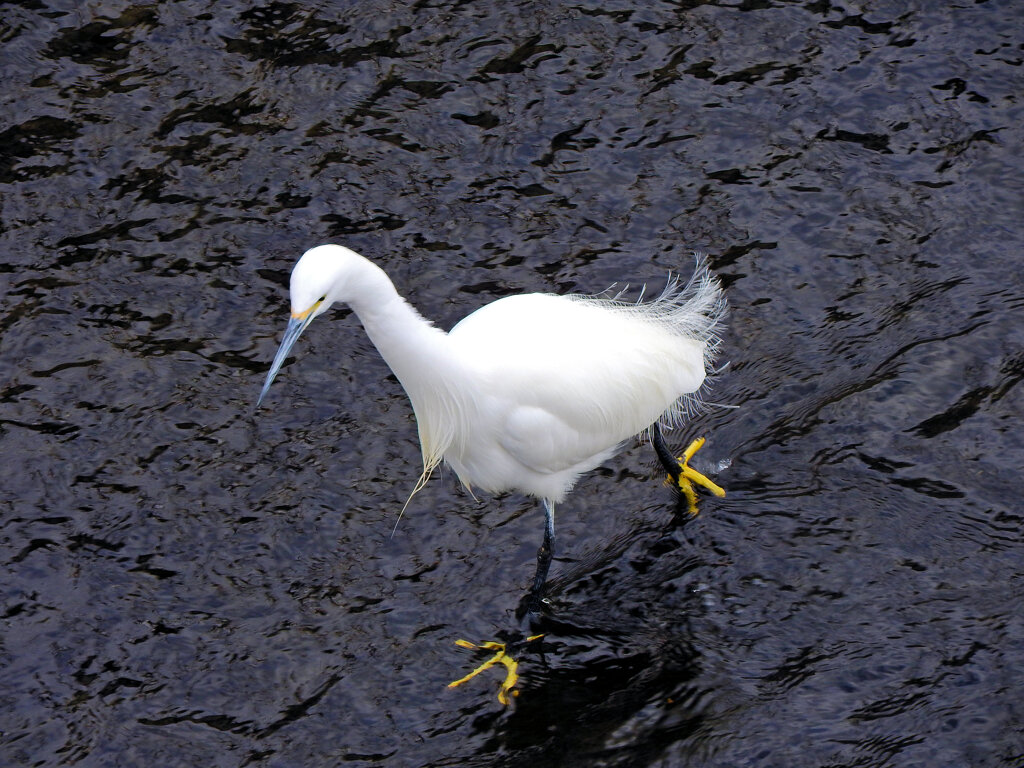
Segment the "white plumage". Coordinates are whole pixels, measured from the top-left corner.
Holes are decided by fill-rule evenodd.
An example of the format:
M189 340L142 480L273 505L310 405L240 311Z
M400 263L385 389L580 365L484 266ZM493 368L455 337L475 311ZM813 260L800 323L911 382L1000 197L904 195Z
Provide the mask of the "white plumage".
M653 301L631 304L614 298L528 293L502 298L473 312L447 333L433 326L402 298L384 271L353 251L338 245L322 245L306 252L293 269L290 288L292 317L260 396L261 402L295 341L312 320L336 303L348 303L411 399L418 426L425 468L412 493L421 488L439 462L446 459L467 487L492 492L517 490L544 500L548 516L546 546L553 530L553 506L562 500L580 476L611 457L624 441L658 422L675 426L694 404L719 341L716 329L725 305L719 284L699 257L694 275L685 285L672 277L663 293Z

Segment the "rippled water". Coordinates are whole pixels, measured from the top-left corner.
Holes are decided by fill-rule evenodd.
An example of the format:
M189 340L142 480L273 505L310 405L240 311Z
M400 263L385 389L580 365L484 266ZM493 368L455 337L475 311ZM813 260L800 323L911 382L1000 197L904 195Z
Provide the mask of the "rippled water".
M1018 766L1024 763L1024 557L1020 469L1024 332L1021 7L1016 3L797 2L267 3L4 3L0 32L0 272L3 280L0 427L6 467L1 487L0 762L11 765L154 766ZM639 442L583 481L562 509L544 646L523 655L521 695L509 709L497 703L498 673L447 691L478 659L452 643L518 628L513 612L528 585L542 522L535 504L517 495L474 501L447 472L421 493L389 537L420 466L408 400L347 311L313 325L256 420L252 406L286 320L288 270L305 247L340 241L377 260L424 314L446 327L486 301L522 290L598 292L614 282L657 283L703 249L726 286L731 309L723 358L731 361L707 399L739 408L712 408L672 442L707 433L700 461L730 492L689 522L661 481L652 451Z

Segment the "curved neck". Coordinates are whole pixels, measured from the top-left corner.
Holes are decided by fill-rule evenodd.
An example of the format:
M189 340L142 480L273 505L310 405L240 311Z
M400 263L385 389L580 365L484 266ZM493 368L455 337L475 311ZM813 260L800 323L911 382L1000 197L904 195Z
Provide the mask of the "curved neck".
M339 298L353 309L376 348L411 396L425 375L442 367L449 357L447 334L434 326L424 318L404 299L399 295L393 283L383 270L365 258L357 273L350 278L345 295Z
M424 318L398 293L390 279L379 267L368 262L372 269L362 271L351 295L346 300L359 319L369 337L402 385L411 400L418 424L425 465L434 465L457 437L465 412L456 403L461 384L468 383L446 332L434 326Z
M350 305L373 343L411 397L421 385L438 377L444 378L447 369L454 364L451 354L447 333L437 328L419 314L396 290L388 279L389 293L375 293L373 304L354 300Z

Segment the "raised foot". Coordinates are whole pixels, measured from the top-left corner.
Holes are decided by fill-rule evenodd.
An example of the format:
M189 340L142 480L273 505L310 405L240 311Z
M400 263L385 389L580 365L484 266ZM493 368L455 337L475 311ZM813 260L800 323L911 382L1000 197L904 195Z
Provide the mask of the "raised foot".
M486 670L498 664L502 664L506 669L506 676L498 692L498 699L502 704L507 706L510 702L511 698L518 695L515 685L518 681L518 663L510 654L506 643L495 641L489 641L478 645L465 640L459 639L454 642L460 647L472 650L493 651L493 655L486 661L464 677L448 684L447 688L453 688L461 685ZM508 644L514 647L541 639L543 635L539 634L527 637L522 641Z
M694 484L699 485L718 497L723 497L727 494L724 489L719 486L704 475L689 466L688 462L705 443L705 437L700 437L691 442L682 456L678 457L679 467L679 474L673 479L687 499L689 513L694 516L698 514L697 496Z

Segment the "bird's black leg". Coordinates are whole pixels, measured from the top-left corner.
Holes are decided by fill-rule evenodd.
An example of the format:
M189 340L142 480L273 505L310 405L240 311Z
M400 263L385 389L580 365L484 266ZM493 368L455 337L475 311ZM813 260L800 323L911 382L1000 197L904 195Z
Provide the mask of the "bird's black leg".
M477 644L461 639L456 641L457 646L468 649L488 651L494 654L469 674L449 684L448 689L459 686L486 670L499 664L505 666L506 676L498 694L499 701L506 706L518 692L515 688L519 677L517 657L529 646L540 648L539 642L536 646L529 645L544 638L545 632L535 630L529 633L517 632L498 632L499 641L493 641ZM554 504L547 499L543 502L546 516L543 543L538 551L537 568L532 588L520 603L516 611L517 619L522 622L525 616L530 627L534 628L541 623L542 617L540 613L544 596L543 592L553 553L554 527Z
M537 614L540 610L544 588L553 555L554 535L554 506L552 502L544 499L545 517L545 530L542 544L538 551L537 560L537 568L532 588L527 601L527 611L531 614Z
M672 479L673 484L677 484L681 473L681 468L679 462L667 446L664 440L659 423L655 422L650 429L652 439L652 443L660 462Z

